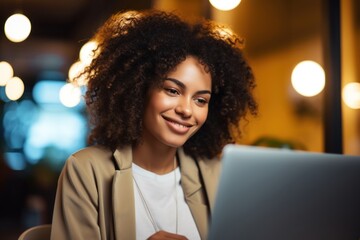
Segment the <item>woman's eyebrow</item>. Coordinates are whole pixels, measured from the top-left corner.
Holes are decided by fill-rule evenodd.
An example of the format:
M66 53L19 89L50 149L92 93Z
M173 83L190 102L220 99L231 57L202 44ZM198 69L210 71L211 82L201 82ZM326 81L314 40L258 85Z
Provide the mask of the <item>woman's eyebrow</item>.
M180 87L180 88L185 89L186 89L186 86L180 81L176 79L167 77L168 78L163 79L166 80L167 80L171 81ZM211 91L207 90L201 90L196 93L200 94L211 94Z
M176 79L167 77L168 78L163 79L166 80L168 80L173 82L177 85L183 89L187 88L186 87L182 82Z
M210 94L211 96L211 91L207 90L200 90L202 91L198 91L197 94Z

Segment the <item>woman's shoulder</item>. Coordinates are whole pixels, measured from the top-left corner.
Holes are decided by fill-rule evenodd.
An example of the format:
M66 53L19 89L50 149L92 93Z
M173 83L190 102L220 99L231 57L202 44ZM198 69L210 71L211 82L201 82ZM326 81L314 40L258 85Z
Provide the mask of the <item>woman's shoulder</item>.
M112 167L114 166L113 161L113 151L112 151L108 148L104 146L97 145L95 146L91 146L81 149L78 151L74 153L67 159L66 164L75 165L81 167L89 167L93 168L94 167L98 168L100 167L104 168Z
M92 146L89 146L79 150L71 155L73 156L80 159L86 158L91 159L102 157L103 158L108 158L112 156L113 152L108 148L104 146L100 145L96 145Z

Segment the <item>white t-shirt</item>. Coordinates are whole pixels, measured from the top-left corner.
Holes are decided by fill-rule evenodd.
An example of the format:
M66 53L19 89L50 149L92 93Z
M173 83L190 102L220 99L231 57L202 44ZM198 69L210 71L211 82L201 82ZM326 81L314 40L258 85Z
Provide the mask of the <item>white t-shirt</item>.
M134 179L135 206L136 228L136 240L143 240L148 238L155 233L154 227L146 210L138 189L135 183L137 183L153 218L159 228L167 232L176 233L176 209L175 190L176 188L177 205L178 209L177 213L178 229L178 234L186 236L188 239L195 240L200 239L199 233L196 226L192 215L188 206L185 201L183 190L180 184L181 176L179 168L177 168L172 172L162 175L158 175L152 172L146 170L133 163L132 167ZM177 185L175 189L175 179Z

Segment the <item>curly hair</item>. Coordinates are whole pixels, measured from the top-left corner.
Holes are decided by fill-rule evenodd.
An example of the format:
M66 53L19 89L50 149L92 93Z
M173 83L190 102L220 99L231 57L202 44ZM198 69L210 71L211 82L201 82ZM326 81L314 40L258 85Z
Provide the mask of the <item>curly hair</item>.
M143 123L144 108L148 91L151 87L161 84L165 76L189 56L196 57L211 75L212 83L212 93L207 120L197 133L192 136L183 146L185 153L195 158L200 157L210 158L218 155L226 144L234 142L232 131L236 130L241 135L239 122L249 112L256 116L257 104L252 94L255 83L252 71L245 59L242 52L243 40L225 28L207 20L200 20L191 23L184 20L175 14L154 10L121 12L110 17L98 30L93 39L98 42L98 48L95 52L96 56L84 73L88 76L88 86L85 98L92 128L88 140L90 144L102 144L114 149L130 145L135 146L141 142Z

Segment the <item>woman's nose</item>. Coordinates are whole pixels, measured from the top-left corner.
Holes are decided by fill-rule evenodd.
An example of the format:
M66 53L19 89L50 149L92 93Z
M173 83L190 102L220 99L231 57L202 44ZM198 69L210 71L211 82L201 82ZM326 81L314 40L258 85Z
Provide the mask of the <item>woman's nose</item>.
M191 100L189 99L183 99L179 101L175 109L175 112L183 117L187 118L191 116L192 115L192 111Z

